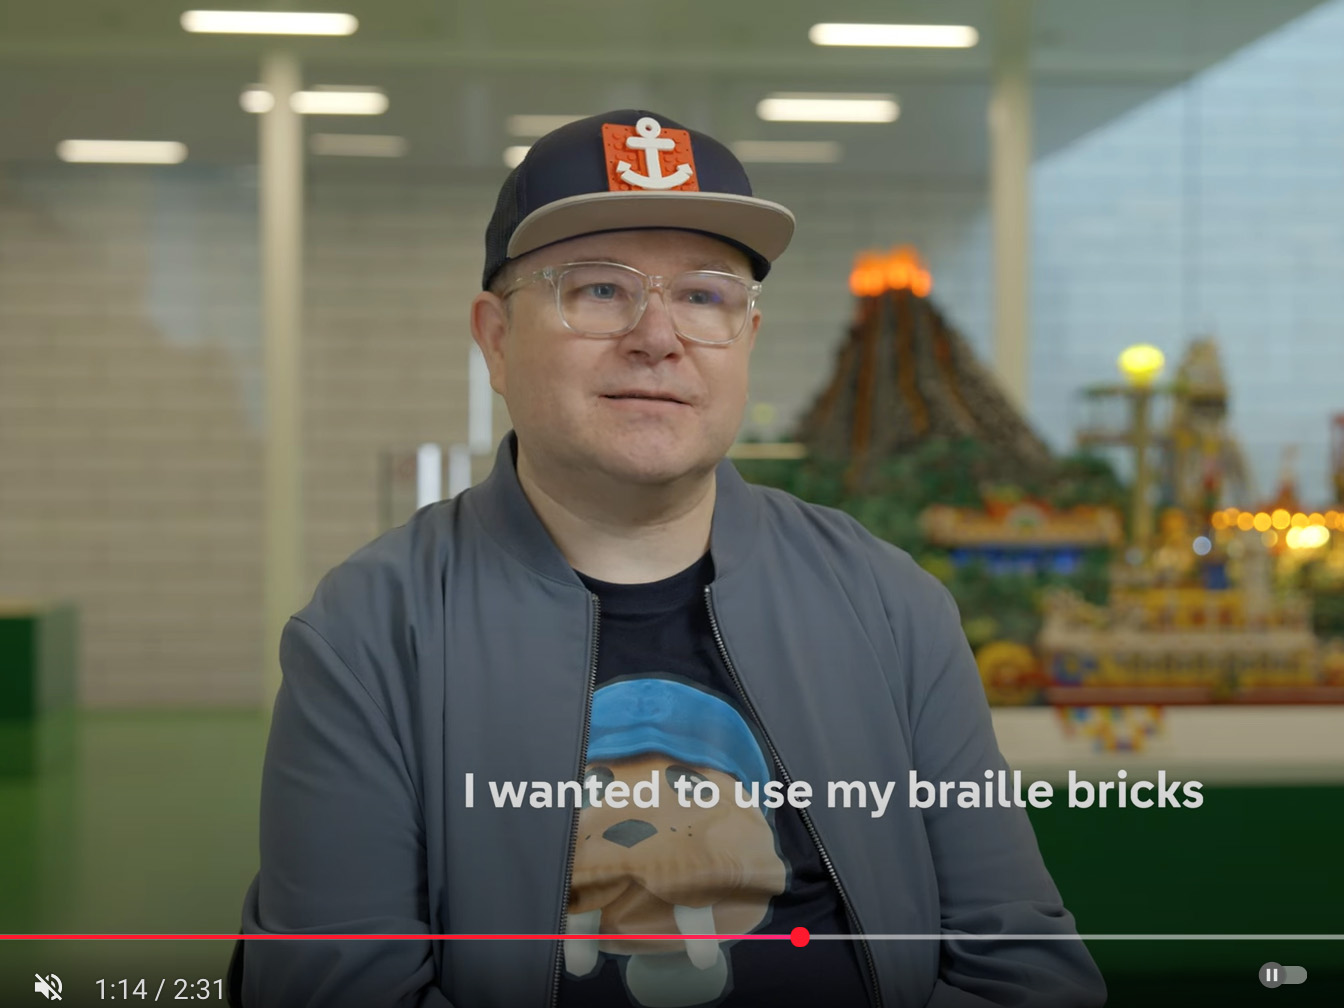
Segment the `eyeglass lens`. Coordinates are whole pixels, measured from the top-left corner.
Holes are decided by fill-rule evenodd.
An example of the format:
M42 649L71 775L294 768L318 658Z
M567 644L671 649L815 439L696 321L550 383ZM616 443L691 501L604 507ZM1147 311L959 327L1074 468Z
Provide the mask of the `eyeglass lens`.
M635 270L612 264L583 264L565 268L556 279L561 314L566 324L574 330L592 335L613 335L627 331L635 325L646 296L645 276ZM688 338L708 342L730 342L742 331L750 308L751 294L746 281L731 275L712 272L694 271L680 274L666 283L666 301L675 330Z

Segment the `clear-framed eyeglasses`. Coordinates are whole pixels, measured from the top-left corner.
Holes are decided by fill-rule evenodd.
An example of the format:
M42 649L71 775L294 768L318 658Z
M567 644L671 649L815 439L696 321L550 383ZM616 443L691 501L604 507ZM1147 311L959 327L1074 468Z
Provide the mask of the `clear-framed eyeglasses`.
M669 277L648 275L632 267L610 262L575 262L551 266L520 278L500 295L507 298L529 284L545 279L554 286L558 316L567 329L586 336L614 339L631 331L641 320L652 292L657 289L664 299L675 333L684 340L700 344L721 345L733 343L745 330L762 285L732 273L708 270L688 271Z

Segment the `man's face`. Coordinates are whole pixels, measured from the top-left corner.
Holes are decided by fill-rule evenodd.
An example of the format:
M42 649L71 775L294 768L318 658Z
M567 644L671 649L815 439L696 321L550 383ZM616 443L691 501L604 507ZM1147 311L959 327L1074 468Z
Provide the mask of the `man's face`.
M711 471L736 438L747 398L749 358L761 316L754 309L739 340L725 346L685 342L675 334L663 298L654 291L637 326L618 338L596 338L569 331L558 317L554 286L540 279L511 294L508 313L487 295L479 296L473 312L474 332L489 365L492 387L504 397L523 452L536 468L581 479L597 473L622 483L656 485ZM704 235L674 230L636 230L585 236L552 245L520 259L512 275L521 277L544 267L579 261L615 262L669 278L683 271L707 269L736 273L750 281L748 258L730 245Z

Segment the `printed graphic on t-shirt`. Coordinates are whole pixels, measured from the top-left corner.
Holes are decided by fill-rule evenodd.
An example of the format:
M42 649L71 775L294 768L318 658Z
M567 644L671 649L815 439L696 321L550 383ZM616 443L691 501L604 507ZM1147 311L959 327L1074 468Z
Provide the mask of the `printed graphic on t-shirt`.
M730 990L730 969L723 942L714 939L654 940L621 937L644 934L747 934L769 920L770 900L785 891L789 869L781 857L773 823L759 807L741 808L734 796L738 781L749 794L770 779L766 760L752 731L734 707L706 690L672 678L646 677L609 682L594 693L584 781L599 781L598 802L581 808L569 900L568 934L601 934L601 939L569 939L564 942L565 971L575 979L596 973L604 956L621 957L623 980L632 1002L651 1008L711 1004ZM624 781L635 795L637 784L658 780L658 807L639 808L629 799L622 808L609 807L600 797L612 782ZM695 783L713 780L720 799L707 809L690 800L688 809L676 798L678 781L689 800Z

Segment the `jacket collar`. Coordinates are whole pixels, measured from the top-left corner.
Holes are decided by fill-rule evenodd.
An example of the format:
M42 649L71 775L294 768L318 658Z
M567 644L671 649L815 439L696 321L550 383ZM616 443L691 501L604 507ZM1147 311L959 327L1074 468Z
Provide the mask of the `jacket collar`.
M516 471L516 432L509 431L499 445L494 466L486 480L465 495L464 503L497 542L524 564L548 578L581 587L582 583L546 530L521 488ZM711 549L717 578L739 566L746 558L754 544L761 504L758 492L745 482L730 461L723 459L716 468L716 497L711 532Z

